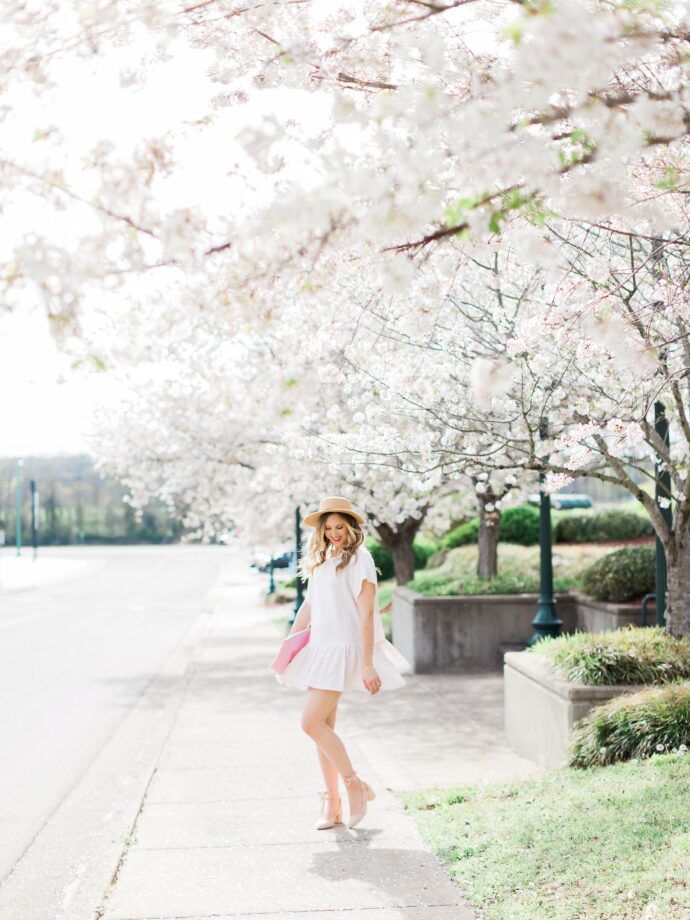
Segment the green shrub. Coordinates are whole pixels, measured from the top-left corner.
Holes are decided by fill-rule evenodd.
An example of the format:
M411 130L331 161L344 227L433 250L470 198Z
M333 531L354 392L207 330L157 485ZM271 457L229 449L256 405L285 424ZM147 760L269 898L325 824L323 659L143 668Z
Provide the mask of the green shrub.
M393 557L392 553L373 537L366 537L365 544L372 554L375 564L380 570L379 580L386 580L394 577L395 573ZM413 543L413 549L415 569L425 569L428 559L438 550L438 544L419 536Z
M521 505L513 508L509 508L501 513L499 527L499 541L529 546L539 543L539 510L529 505ZM473 517L447 534L440 543L443 548L452 548L477 543L480 523L478 517Z
M426 568L428 561L437 551L439 547L438 543L423 537L416 537L413 543L414 560L415 570Z
M594 599L613 602L625 602L655 591L655 549L653 545L641 545L639 546L625 547L606 555L591 566L583 573L583 590Z
M381 616L382 623L385 637L392 642L392 615L389 613L382 613Z
M555 526L555 543L583 543L619 540L630 540L645 536L653 536L654 532L651 522L648 518L633 512L613 509L588 515L582 514L566 514L558 520Z
M527 546L538 544L539 540L539 509L530 505L522 505L509 508L502 512L500 517L499 538L500 542L512 543Z
M677 639L667 635L661 627L629 627L620 630L594 634L583 632L552 638L545 638L531 647L532 652L545 656L556 669L561 671L569 680L589 685L632 684L659 684L690 678L690 637Z
M659 752L685 754L690 746L690 683L668 685L662 688L647 688L637 693L616 698L593 710L578 723L572 735L569 750L569 765L576 767L589 767L603 765L638 757L645 758Z
M376 567L381 571L377 579L384 580L394 577L394 566L392 553L382 545L379 541L372 537L366 537L365 544L371 553Z
M479 517L474 517L450 531L441 542L441 546L445 548L454 548L461 546L477 543L479 528Z

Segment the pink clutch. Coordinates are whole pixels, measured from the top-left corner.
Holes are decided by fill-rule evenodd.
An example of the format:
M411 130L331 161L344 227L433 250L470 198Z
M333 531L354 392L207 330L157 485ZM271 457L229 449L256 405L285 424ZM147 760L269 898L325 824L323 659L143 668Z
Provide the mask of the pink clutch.
M310 635L310 627L306 628L293 634L284 639L276 656L271 663L269 667L277 674L282 674L288 665L300 650L306 646L309 641Z

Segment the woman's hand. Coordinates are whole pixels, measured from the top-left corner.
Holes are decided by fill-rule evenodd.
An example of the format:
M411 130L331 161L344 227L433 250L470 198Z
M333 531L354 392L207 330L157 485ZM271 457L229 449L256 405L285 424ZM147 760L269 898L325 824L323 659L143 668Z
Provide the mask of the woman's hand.
M381 680L373 665L368 665L363 668L363 680L366 688L372 695L376 694L381 689Z
M311 608L306 599L300 607L290 630L288 631L287 636L290 636L306 628L311 625Z

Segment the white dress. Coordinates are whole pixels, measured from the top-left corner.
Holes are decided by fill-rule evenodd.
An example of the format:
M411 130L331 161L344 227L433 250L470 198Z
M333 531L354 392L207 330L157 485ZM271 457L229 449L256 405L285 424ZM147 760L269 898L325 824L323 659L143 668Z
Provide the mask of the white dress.
M301 649L282 673L275 676L279 683L304 689L308 687L344 691L352 690L368 692L363 682L360 615L356 602L365 579L375 584L373 664L381 680L381 691L396 689L406 685L401 672L409 671L412 667L402 654L386 639L379 609L377 577L373 557L365 546L361 544L344 569L335 571L341 557L330 557L313 571L308 584L306 599L311 609L311 630L309 642Z

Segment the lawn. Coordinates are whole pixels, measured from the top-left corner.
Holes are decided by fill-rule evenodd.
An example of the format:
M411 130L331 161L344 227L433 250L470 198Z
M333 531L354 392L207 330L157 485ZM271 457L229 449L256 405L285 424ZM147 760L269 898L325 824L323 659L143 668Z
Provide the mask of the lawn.
M648 760L580 771L563 769L515 784L428 790L412 794L400 794L424 835L484 920L677 920L690 918L690 809L687 802L690 785L690 755L656 755Z
M516 593L537 591L539 584L539 546L526 547L514 544L500 543L498 547L498 577L489 582L477 578L476 571L478 549L476 545L458 547L449 551L442 564L434 568L418 570L411 587L423 594L482 593ZM566 544L553 546L554 579L556 590L566 590L580 586L582 572L600 558L612 551L610 546L595 543L587 544Z

